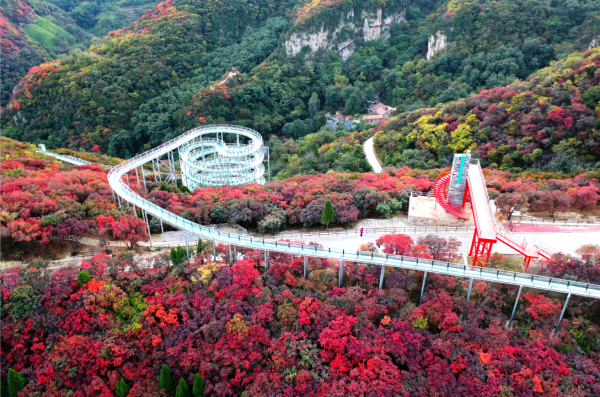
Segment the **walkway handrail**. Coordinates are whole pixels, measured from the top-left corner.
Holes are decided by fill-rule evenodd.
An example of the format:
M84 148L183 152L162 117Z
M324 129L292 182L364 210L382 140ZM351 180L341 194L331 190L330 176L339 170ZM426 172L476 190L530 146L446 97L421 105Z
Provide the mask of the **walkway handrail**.
M489 205L489 197L479 160L471 160L468 177L468 187L471 200L472 211L474 216L477 227L477 232L480 239L496 240L496 234L494 218ZM477 203L477 195L485 195L482 202ZM484 213L487 220L482 220L481 218ZM480 206L485 208L479 208Z
M142 198L125 183L123 176L151 159L157 158L195 138L196 133L192 130L153 149L132 158L114 167L108 174L108 181L115 194L158 219L182 230L210 239L248 248L279 252L295 255L304 255L352 262L356 262L438 273L458 277L464 277L487 281L496 282L596 298L600 298L600 285L569 280L565 280L503 270L473 266L461 265L455 263L395 255L303 245L247 236L238 234L221 232L195 223L168 211Z
M35 152L42 154L54 157L60 160L76 165L91 165L95 164L103 168L111 169L113 167L108 165L97 163L92 162L68 155L63 155L45 150L38 150Z
M375 228L371 227L365 227L341 230L331 230L309 231L305 232L285 231L272 236L275 238L295 238L297 237L304 238L328 236L337 236L360 235L360 229L364 230L362 235L390 233L417 233L421 234L430 233L468 233L474 231L474 226L428 226L423 226L388 227Z

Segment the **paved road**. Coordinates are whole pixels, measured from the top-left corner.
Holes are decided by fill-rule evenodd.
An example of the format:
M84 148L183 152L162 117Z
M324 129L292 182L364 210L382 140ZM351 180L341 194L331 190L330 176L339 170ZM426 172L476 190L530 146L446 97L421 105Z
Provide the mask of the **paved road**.
M373 169L373 172L378 173L382 173L382 168L375 154L373 136L365 142L363 147L367 160Z
M558 252L574 254L575 250L581 246L587 244L598 244L600 241L600 232L576 233L513 233L513 235L526 239L532 244L534 239L538 239L547 244ZM357 250L361 244L365 244L370 241L374 242L380 235L366 235L362 237L350 236L310 238L302 239L307 242L312 241L316 241L326 247L344 249ZM473 237L473 233L454 233L450 234L438 233L436 234L447 238L451 236L457 238L462 244L459 252L468 252ZM502 243L497 243L492 248L492 252L496 252L504 254L517 254L517 252ZM424 234L415 234L409 233L413 239L416 239Z

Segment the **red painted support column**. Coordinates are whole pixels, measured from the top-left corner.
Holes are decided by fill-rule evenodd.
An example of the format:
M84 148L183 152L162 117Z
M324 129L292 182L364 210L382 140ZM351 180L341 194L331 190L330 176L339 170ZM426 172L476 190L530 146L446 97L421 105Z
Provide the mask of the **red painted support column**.
M475 246L477 239L477 229L476 227L473 236L473 238L470 250L469 256L472 256L473 254L473 250Z
M468 181L465 190L465 192L463 196L462 207L464 208L466 204L467 197L469 194L469 188Z

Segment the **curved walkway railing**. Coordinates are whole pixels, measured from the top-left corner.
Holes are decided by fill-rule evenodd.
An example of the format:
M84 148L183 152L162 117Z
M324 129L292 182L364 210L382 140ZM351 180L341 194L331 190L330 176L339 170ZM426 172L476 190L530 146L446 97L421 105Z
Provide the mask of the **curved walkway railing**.
M78 165L89 165L96 164L101 167L109 169L113 167L108 165L97 163L95 163L78 158L68 155L63 155L53 152L47 151L44 145L40 145L40 149L37 150L37 152L46 155L54 157L62 161L67 162L71 164Z
M199 186L218 186L225 185L234 186L257 182L264 183L263 175L265 170L263 165L264 155L261 149L263 142L261 135L257 132L245 127L225 125L210 125L196 128L190 131L195 137L186 141L178 148L184 184L192 190ZM223 139L225 134L232 134L236 136L236 143L228 144ZM240 144L240 136L247 138L250 142Z
M108 175L108 181L115 194L156 218L177 228L204 238L218 241L229 244L260 250L280 252L295 255L301 255L386 266L443 274L447 275L515 285L523 287L553 291L595 298L600 298L600 285L502 270L462 265L454 263L394 255L339 249L328 248L281 242L269 239L252 237L238 234L221 232L190 221L166 210L144 199L129 187L123 178L124 175L145 163L176 149L197 137L198 133L196 128L158 147L134 157L112 168Z

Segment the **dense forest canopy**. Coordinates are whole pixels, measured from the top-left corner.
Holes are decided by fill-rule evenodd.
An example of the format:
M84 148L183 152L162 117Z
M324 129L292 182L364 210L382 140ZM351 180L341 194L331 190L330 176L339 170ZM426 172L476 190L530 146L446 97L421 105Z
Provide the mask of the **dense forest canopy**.
M47 262L38 259L25 268L14 268L0 276L0 294L6 305L2 315L2 380L6 379L7 367L20 373L23 381L18 385L22 395L111 397L123 382L127 391L117 395L135 397L187 395L182 391L201 374L206 395L223 397L236 396L362 396L366 395L420 397L447 395L493 396L597 396L600 392L600 363L598 351L598 300L573 295L557 333L553 332L564 299L561 295L534 290L522 292L511 327L505 327L516 301L517 287L476 281L467 300L468 280L429 273L421 303L418 295L424 277L418 272L387 267L384 290L377 290L381 268L346 261L342 287L337 286L339 265L336 261L310 257L307 278L303 277L303 258L272 252L270 269L264 270L263 251L239 249L244 258L229 268L227 245L217 244L218 262L212 262L211 244L191 261L183 264L164 254L134 257L131 252L112 257L102 253L77 265L49 271ZM600 283L598 246L582 247L581 256L555 255L541 274ZM421 257L432 258L427 243L441 241L434 235L418 239ZM502 255L493 259L499 267L507 261Z
M204 122L217 123L229 122L254 128L266 137L273 134L297 139L320 130L325 123L324 113L340 109L347 114L365 114L368 102L378 99L403 111L455 100L497 86L506 85L521 79L576 50L585 50L600 33L600 1L571 1L566 6L558 2L543 3L531 0L486 2L444 1L427 1L409 6L400 2L343 1L339 2L254 2L252 7L231 1L175 1L169 0L146 12L140 20L114 32L88 52L75 54L33 70L18 89L10 108L3 111L2 122L6 134L14 138L45 144L49 147L91 148L96 145L113 156L127 157L158 144ZM360 20L359 16L376 13L379 6L384 18L399 13L404 16L383 29L391 38L367 41L359 33L353 46L354 52L345 62L338 56L337 48L322 48L314 53L307 47L294 57L288 56L281 43L294 34L314 34L334 27L345 15ZM446 36L447 45L427 60L428 43L439 34ZM241 73L238 81L219 86L220 76L235 66Z
M433 168L450 165L451 153L472 150L476 157L481 158L484 166L516 171L535 168L548 171L573 173L581 169L600 168L600 48L587 50L584 54L574 54L536 73L527 81L485 90L468 98L428 108L403 113L390 120L381 132L375 136L375 144L386 166L396 166L405 165L418 168Z

